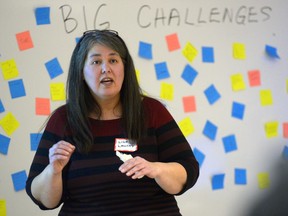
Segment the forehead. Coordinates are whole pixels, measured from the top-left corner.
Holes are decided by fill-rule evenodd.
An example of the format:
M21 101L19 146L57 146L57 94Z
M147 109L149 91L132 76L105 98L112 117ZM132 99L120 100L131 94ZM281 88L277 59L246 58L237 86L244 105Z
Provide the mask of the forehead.
M94 44L90 49L88 52L88 57L92 55L93 56L97 55L101 56L110 55L119 56L119 53L114 50L111 48L107 46L100 44Z

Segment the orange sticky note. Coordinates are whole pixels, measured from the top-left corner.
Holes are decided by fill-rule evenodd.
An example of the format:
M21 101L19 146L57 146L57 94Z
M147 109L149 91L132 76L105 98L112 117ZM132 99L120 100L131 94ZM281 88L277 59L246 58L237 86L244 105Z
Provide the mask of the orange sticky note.
M262 172L264 173L259 173L258 176L258 185L260 189L265 189L270 187L270 183L269 174L265 172L266 173Z
M266 106L274 104L273 103L273 98L271 90L261 90L260 93L260 101L262 106Z
M28 31L24 31L26 32L23 32L16 34L16 38L18 43L18 48L19 46L20 51L26 50L32 48L33 48L33 44L32 39L30 35L30 32Z
M174 34L171 34L166 36L166 40L168 48L169 51L173 51L179 49L180 49L180 45L179 41L178 36L175 32Z
M283 136L284 138L288 138L288 122L284 122L286 123L283 123Z
M179 127L185 137L186 137L194 132L194 130L195 130L191 120L189 117L187 117L185 118L177 124L179 124Z
M35 107L36 115L50 115L51 111L50 106L50 99L48 98L36 98L35 103Z
M184 110L184 112L194 112L196 111L196 107L195 96L186 96L182 98Z
M261 85L261 81L260 72L259 70L250 70L252 71L248 71L248 73L249 83L250 87L260 86Z

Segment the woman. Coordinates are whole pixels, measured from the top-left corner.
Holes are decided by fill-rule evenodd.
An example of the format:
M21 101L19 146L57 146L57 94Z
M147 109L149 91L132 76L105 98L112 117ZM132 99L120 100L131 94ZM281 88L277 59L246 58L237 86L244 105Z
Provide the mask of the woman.
M199 167L189 144L181 132L175 121L163 105L156 100L143 95L137 81L133 62L126 45L117 32L110 30L92 30L84 33L74 50L71 58L67 83L67 102L53 113L48 121L31 166L26 186L26 191L33 201L42 209L53 209L62 205L59 215L80 216L113 215L158 215L181 215L174 196L182 194L196 183L199 173ZM127 160L120 156L131 156Z

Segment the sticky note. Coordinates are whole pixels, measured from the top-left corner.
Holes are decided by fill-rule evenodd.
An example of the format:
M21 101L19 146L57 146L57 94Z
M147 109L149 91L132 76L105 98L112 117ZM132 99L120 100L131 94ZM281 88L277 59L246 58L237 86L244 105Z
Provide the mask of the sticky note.
M12 59L2 62L1 63L1 67L3 76L5 80L9 80L15 78L19 76L19 74L16 63L14 59Z
M65 87L64 83L60 82L58 83L51 83L50 86L50 90L51 100L54 101L58 101L65 100L66 97L65 92Z
M278 59L280 58L277 52L277 48L269 45L265 45L265 50L267 55L272 58L278 58Z
M205 63L214 63L214 48L212 47L202 47L202 61Z
M167 83L163 82L162 81L160 88L160 97L163 99L171 101L174 99L174 85L172 84Z
M261 79L260 75L261 75L259 70L250 70L249 72L248 70L248 75L249 83L250 87L254 87L262 85L261 84Z
M235 59L242 60L246 59L246 49L244 44L240 43L234 43L233 46L233 56Z
M207 120L204 127L203 132L203 134L207 137L212 140L215 140L217 133L218 127L210 121L208 120Z
M162 62L160 63L156 63L154 66L156 73L157 80L160 80L165 79L170 77L170 74L168 69L167 64L166 62Z
M38 7L40 8L36 8L35 11L36 24L39 25L43 25L50 24L50 7Z
M284 146L283 153L283 155L284 159L288 160L288 146Z
M3 155L7 155L10 143L11 138L10 140L10 138L5 136L1 134L0 135L0 153L5 154Z
M53 58L53 59L45 63L45 66L48 72L51 79L53 79L58 76L62 74L63 72L63 71L57 58Z
M188 117L185 118L178 123L179 125L179 127L184 135L186 137L190 135L194 132L194 127L190 118Z
M184 69L181 76L183 80L184 79L189 85L192 85L194 81L198 74L198 73L193 67L188 64L187 64Z
M25 189L26 182L27 178L27 175L25 170L21 171L14 173L11 175L13 183L14 189L17 192Z
M260 100L261 106L266 106L273 105L273 98L271 90L267 89L265 90L260 90Z
M0 199L0 216L7 216L6 205L6 200L2 199Z
M279 123L276 121L273 121L265 123L265 129L266 137L269 138L277 137L278 135L278 127Z
M191 62L196 58L198 54L198 50L189 42L187 42L183 50L182 49L182 53L186 59L190 62Z
M257 177L258 179L258 185L260 189L265 189L270 187L270 180L269 173L263 172L261 173L259 173Z
M30 147L31 151L36 151L37 149L42 136L42 133L31 133L30 136Z
M234 101L232 104L232 109L231 116L238 119L242 120L244 116L245 109L245 105L241 103L237 102Z
M139 47L138 52L139 57L141 57L145 59L151 59L153 58L152 53L152 44L145 42L140 41L139 43Z
M169 51L172 51L180 49L180 45L177 33L175 33L173 34L168 35L164 38L166 38L166 41L168 48Z
M138 83L140 83L140 70L137 69L135 70L136 76Z
M50 99L48 98L36 98L35 101L35 111L36 115L50 115L51 111L50 104Z
M283 136L284 138L288 138L288 122L284 122L283 125Z
M246 89L246 85L245 84L243 75L240 73L232 75L231 74L231 78L232 90L235 91L245 90Z
M4 106L1 99L0 100L0 113L1 113L5 111L5 107Z
M212 190L216 190L223 189L224 187L224 182L225 174L215 174L217 175L213 175L212 178Z
M0 125L9 137L10 136L17 130L17 129L20 125L20 124L11 112L8 112L0 121Z
M33 48L33 44L32 39L30 35L30 32L28 31L24 31L26 32L23 32L16 34L16 37L18 45L20 51L23 51L28 49Z
M246 169L239 168L235 168L234 173L234 181L236 185L246 185L247 183L247 173Z
M198 161L200 167L202 167L203 163L205 159L205 154L195 147L193 150L193 152L197 161Z
M222 140L224 147L225 153L230 153L228 152L236 151L237 149L237 145L236 138L234 134L231 135L227 136L226 136L222 138Z
M221 96L219 92L218 92L216 88L213 84L211 85L207 88L204 91L204 93L210 105L212 105L221 98Z
M195 96L184 96L182 99L184 111L186 113L191 112L195 112L196 110L196 103Z
M18 98L21 97L26 96L26 93L23 81L22 79L17 79L19 80L13 80L8 82L9 86L10 94L12 99Z

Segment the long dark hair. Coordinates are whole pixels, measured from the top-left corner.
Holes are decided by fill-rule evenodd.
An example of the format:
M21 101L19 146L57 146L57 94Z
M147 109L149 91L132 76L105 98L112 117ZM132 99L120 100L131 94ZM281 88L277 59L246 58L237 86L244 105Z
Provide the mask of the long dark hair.
M144 111L142 105L142 99L143 95L136 76L133 60L125 43L117 32L109 30L93 30L84 33L75 47L71 57L67 81L66 85L67 101L66 100L68 124L73 134L72 140L79 151L85 153L89 152L93 144L93 136L90 129L88 116L92 111L96 113L99 118L101 115L101 108L90 92L86 83L83 78L83 71L85 60L90 49L96 44L100 44L106 46L119 53L124 65L124 79L120 94L120 101L122 105L122 125L128 139L135 142L139 141L144 135L145 128L144 115Z

